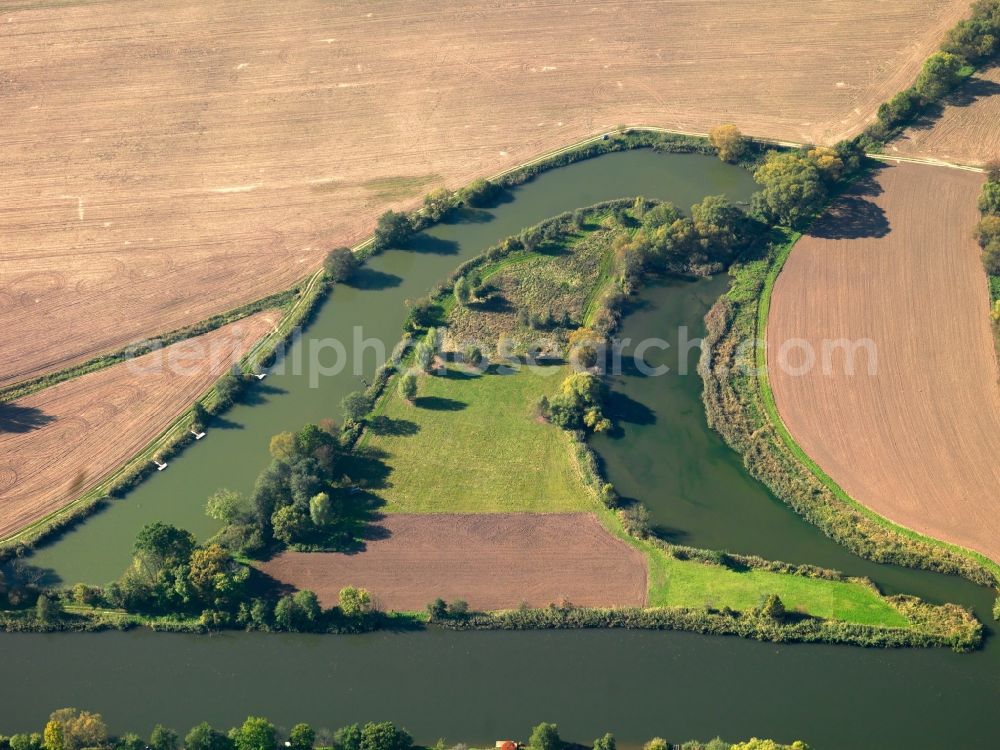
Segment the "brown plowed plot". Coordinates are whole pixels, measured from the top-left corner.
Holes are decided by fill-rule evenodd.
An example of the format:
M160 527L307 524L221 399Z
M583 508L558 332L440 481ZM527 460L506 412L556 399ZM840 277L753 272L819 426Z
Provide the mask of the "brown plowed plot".
M875 182L837 207L838 218L825 220L795 246L775 286L767 333L768 369L779 412L796 441L849 495L887 518L928 535L970 547L1000 561L1000 386L989 322L986 279L971 231L978 217L976 202L983 176L951 169L907 164L882 169ZM858 352L854 376L847 373L843 351L829 358L828 375L822 366L823 341L871 339L877 351L875 374L870 376L865 352ZM792 372L806 363L801 345L785 351L788 369L781 364L781 345L792 339L805 339L817 355L817 365L799 377Z
M14 402L0 404L0 539L59 509L104 478L163 431L246 350L262 337L279 319L279 312L263 312L201 336L54 386Z
M297 588L314 590L325 607L336 604L340 589L351 584L369 589L380 609L400 611L423 610L427 604L437 598L466 600L474 610L493 610L518 607L522 602L538 607L567 600L579 606L643 606L646 593L646 565L642 554L610 535L593 515L585 513L549 514L391 514L379 522L380 538L367 542L366 551L357 554L284 552L262 566L264 572L277 580Z
M982 164L1000 159L1000 73L1000 65L977 75L958 91L933 119L908 128L900 138L890 144L890 152L904 156L927 157L965 164Z
M668 0L581 4L549 0L486 3L293 0L160 0L156 2L9 0L0 4L0 175L0 321L0 385L66 366L146 335L161 333L281 289L316 266L329 247L358 240L371 231L376 215L443 183L455 187L623 121L702 130L732 120L750 133L796 140L832 141L857 130L880 102L909 83L946 28L967 11L968 0L793 2L786 0Z

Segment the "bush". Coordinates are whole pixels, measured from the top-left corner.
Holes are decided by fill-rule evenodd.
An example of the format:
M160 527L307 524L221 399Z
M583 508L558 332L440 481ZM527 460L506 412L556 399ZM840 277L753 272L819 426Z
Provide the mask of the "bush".
M1000 214L1000 182L996 181L988 181L983 187L978 202L978 206L981 212L991 214Z

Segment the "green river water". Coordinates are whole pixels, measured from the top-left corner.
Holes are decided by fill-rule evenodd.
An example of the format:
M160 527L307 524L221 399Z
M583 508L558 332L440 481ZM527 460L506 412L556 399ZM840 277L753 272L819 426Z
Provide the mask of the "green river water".
M640 631L608 631L452 633L432 630L347 637L228 633L209 637L150 633L0 634L0 726L7 732L38 728L53 708L69 704L103 712L115 730L147 731L156 720L184 729L203 719L226 726L255 711L288 726L300 720L331 728L349 721L385 718L402 723L420 740L490 741L505 736L525 737L532 723L555 720L568 738L586 742L608 729L629 745L657 734L676 741L694 737L768 735L785 741L801 736L818 748L994 747L1000 724L995 707L1000 691L1000 652L991 638L983 651L966 656L940 650L868 650L846 647L762 644L741 639ZM645 377L630 367L611 379L618 432L594 443L618 490L647 504L661 533L680 542L832 567L873 578L884 590L968 604L990 625L991 592L954 578L869 563L850 554L793 514L746 474L739 460L706 425L695 368L696 349L678 357L677 326L687 326L691 339L703 333L701 318L728 280L662 281L643 289L621 332L634 341L658 336L672 347L647 350L645 361L672 367L664 377ZM319 311L304 338L337 337L353 351L354 326L391 346L399 337L407 299L417 299L453 268L503 237L553 214L609 198L640 194L688 205L711 193L743 201L754 186L746 173L712 158L638 151L609 155L552 171L511 192L495 210L471 212L422 234L412 250L389 252L371 261L356 288L339 286ZM361 384L349 368L310 387L308 373L273 374L254 388L250 399L210 425L209 434L130 494L36 553L30 562L51 570L52 580L104 582L121 574L137 529L152 519L173 522L206 537L214 526L201 512L205 497L221 486L247 491L266 461L270 435L339 414L339 400ZM289 350L289 361L309 351L301 342ZM363 370L370 379L375 356L369 351ZM676 373L683 359L689 373Z

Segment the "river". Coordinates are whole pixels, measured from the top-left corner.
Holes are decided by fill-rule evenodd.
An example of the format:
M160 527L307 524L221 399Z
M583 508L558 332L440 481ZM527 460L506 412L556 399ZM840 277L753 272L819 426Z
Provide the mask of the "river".
M676 742L693 737L765 735L788 741L801 736L818 748L992 747L1000 726L994 707L1000 691L1000 651L990 639L985 650L967 656L939 650L877 651L846 647L762 644L733 638L632 631L450 633L435 631L345 637L230 633L209 637L150 633L0 634L0 726L6 732L39 728L51 709L71 704L103 712L115 730L147 731L158 720L183 730L203 719L227 726L256 711L288 726L300 720L330 728L349 721L386 718L407 726L420 741L453 740L488 742L506 735L525 738L532 723L556 720L567 737L584 742L610 729L629 745L658 734ZM676 331L684 324L693 338L702 332L701 318L727 282L720 279L659 282L644 288L621 333L635 341L654 336L675 343L668 350L648 350L646 361L671 365L672 374L654 378L630 370L612 379L619 433L594 442L610 476L624 494L645 501L662 532L680 542L832 567L874 578L884 590L970 604L987 619L991 593L959 579L869 563L846 552L789 511L743 471L740 461L705 424L693 349L684 355L689 374L680 376ZM366 337L396 342L408 300L418 298L459 263L521 228L557 213L604 199L638 194L671 200L685 208L705 195L721 193L742 201L754 187L746 173L712 158L638 151L609 155L546 173L513 191L494 209L466 213L421 235L413 250L392 251L372 260L356 288L340 285L322 306L303 340L289 350L289 361L308 352L308 339L336 337L350 346L357 325ZM254 387L250 399L210 425L209 434L120 501L37 552L30 560L64 582L111 580L124 569L135 532L151 519L176 523L206 537L214 527L201 511L206 496L221 486L247 491L266 460L270 435L327 417L339 418L339 400L361 382L349 369L310 388L308 373L273 374ZM369 351L363 370L371 373L375 356Z

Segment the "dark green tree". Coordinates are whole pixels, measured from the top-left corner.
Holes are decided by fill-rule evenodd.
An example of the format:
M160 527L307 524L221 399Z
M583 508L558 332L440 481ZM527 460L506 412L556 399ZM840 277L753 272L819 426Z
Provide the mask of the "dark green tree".
M299 723L292 728L289 737L289 747L293 750L312 750L315 742L316 733L307 723Z
M412 746L412 739L408 733L396 727L390 722L373 723L369 722L361 730L360 750L409 750Z
M351 277L360 265L360 262L356 255L348 247L339 247L329 251L324 261L324 269L329 279L335 282L341 282L345 281Z
M202 722L189 731L184 740L184 750L233 750L234 742L224 734L214 729L206 722Z
M563 745L559 735L557 725L543 722L534 727L530 736L528 745L531 750L561 750Z
M616 741L614 737L611 733L606 733L603 737L596 739L593 744L593 750L616 750Z
M926 102L937 102L957 86L961 78L960 72L964 64L963 59L956 55L946 52L935 52L926 59L914 85L915 90Z
M361 391L356 391L344 397L341 403L345 418L353 422L360 423L365 417L371 409L371 401L367 394Z
M179 744L179 735L173 730L168 728L161 724L157 724L152 731L149 741L149 746L151 750L178 750Z
M234 729L231 733L231 737L235 744L236 750L277 750L277 739L275 727L267 719L260 717L248 717L241 727Z
M413 233L412 223L406 213L388 210L379 217L374 234L375 250L380 251L393 247L399 247L405 245Z
M361 750L362 731L360 726L356 723L340 728L334 733L333 744L334 750Z

